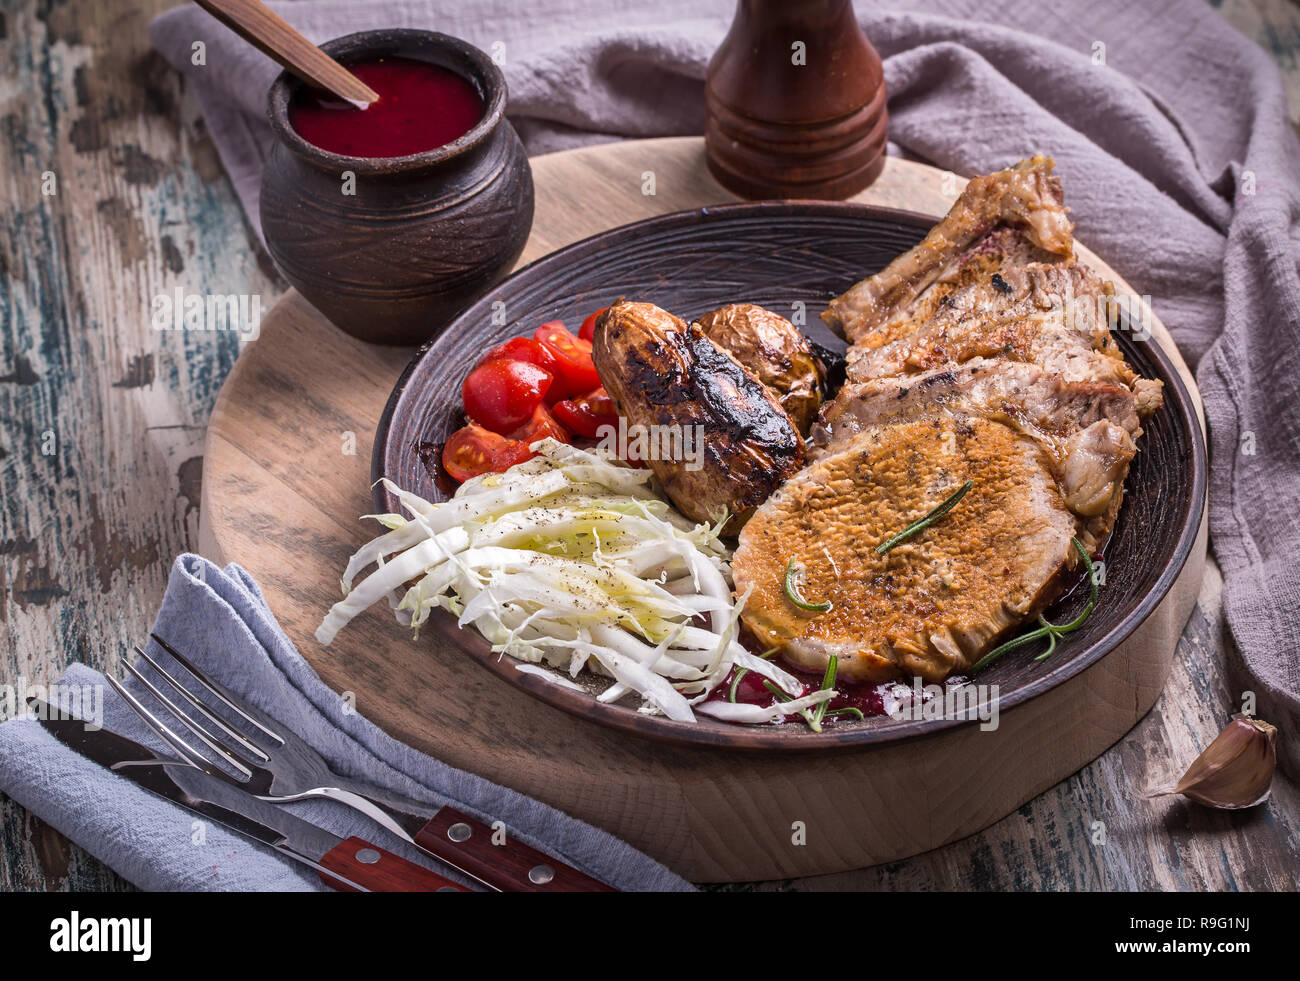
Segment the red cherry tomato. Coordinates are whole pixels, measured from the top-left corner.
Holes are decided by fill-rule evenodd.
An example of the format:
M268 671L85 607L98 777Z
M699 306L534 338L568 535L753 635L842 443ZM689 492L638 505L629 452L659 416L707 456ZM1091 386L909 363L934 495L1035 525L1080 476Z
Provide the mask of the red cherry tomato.
M471 420L501 435L507 435L528 421L552 385L555 377L552 373L529 362L514 360L498 360L479 365L466 378L462 386L463 407Z
M591 391L601 384L592 360L592 344L569 332L560 321L552 321L537 327L533 337L548 348L558 359L557 380L564 393L565 398Z
M442 453L442 462L444 470L457 481L463 482L481 474L491 472L502 472L534 455L523 441L499 435L474 423L470 423L453 433L444 446Z
M496 346L484 355L478 362L480 366L497 360L516 360L531 363L551 373L554 378L558 378L560 371L560 363L556 355L541 342L529 337L516 337ZM564 385L553 383L544 397L544 401L549 405L565 396Z
M550 436L560 442L567 443L571 442L571 435L567 430L544 404L536 407L530 420L511 436L528 446L537 441Z
M476 364L480 365L499 360L514 360L528 362L544 369L553 374L557 372L558 360L552 352L537 340L529 337L517 337L506 341L489 350Z
M553 411L556 418L576 434L593 439L600 437L600 427L607 425L618 426L618 413L613 402L602 386L585 396L570 400L563 400L554 404Z
M606 307L601 309L590 315L584 320L580 328L579 335L580 339L592 343L594 339L594 331L597 319L610 308Z

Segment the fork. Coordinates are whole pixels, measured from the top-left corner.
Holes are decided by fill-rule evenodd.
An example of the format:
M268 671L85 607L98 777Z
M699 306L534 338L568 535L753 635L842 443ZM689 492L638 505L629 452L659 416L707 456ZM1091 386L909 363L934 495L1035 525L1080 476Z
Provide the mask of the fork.
M137 715L185 761L213 775L241 787L265 801L283 803L313 798L329 798L360 812L396 836L491 890L500 891L615 891L611 887L503 833L445 804L429 816L429 805L368 786L334 772L320 754L295 733L205 675L192 662L155 633L150 637L218 703L211 707L197 696L194 685L186 686L139 645L133 649L171 691L171 696L132 663L125 662L126 670L165 708L189 737L204 747L201 751L114 678L107 679ZM234 728L236 718L248 727L244 734ZM228 715L224 719L216 713L218 706Z

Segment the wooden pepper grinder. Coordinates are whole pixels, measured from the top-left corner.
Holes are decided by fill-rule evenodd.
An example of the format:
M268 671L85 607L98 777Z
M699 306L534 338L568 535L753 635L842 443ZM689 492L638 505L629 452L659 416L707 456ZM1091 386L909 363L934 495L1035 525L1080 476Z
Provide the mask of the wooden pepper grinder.
M887 130L886 94L881 59L857 22L850 0L739 0L731 28L709 63L706 84L706 144L708 165L715 178L733 192L748 198L847 198L871 184L884 167Z

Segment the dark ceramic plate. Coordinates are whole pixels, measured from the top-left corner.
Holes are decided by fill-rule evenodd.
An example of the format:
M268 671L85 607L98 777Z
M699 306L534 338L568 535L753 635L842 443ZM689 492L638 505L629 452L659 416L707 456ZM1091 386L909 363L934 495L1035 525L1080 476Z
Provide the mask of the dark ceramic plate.
M420 350L399 381L384 411L374 445L373 472L431 501L448 498L455 485L439 472L439 449L448 434L463 423L459 385L478 357L490 346L557 317L575 327L587 314L621 297L649 300L687 319L729 302L752 301L789 315L795 302L807 305L806 332L816 341L840 349L844 346L823 327L818 316L830 299L917 243L936 219L906 212L848 204L771 202L721 206L667 215L613 229L560 250L513 274L454 320L440 336ZM1099 607L1081 630L1068 637L1049 661L1035 663L1031 648L1010 654L979 676L981 683L1000 686L1002 712L1064 682L1107 655L1149 616L1174 583L1192 548L1201 517L1206 483L1206 453L1192 402L1171 362L1154 342L1134 340L1131 331L1120 331L1118 340L1129 362L1142 374L1165 382L1165 406L1148 423L1129 475L1125 501L1105 553L1106 582ZM901 740L963 723L950 720L897 721L886 717L838 723L817 735L801 723L758 727L718 722L701 716L695 725L637 713L635 701L605 705L592 697L609 682L582 674L583 692L517 670L513 659L492 654L486 642L471 630L460 630L450 616L436 612L433 619L443 634L508 683L574 715L639 735L678 743L761 750L821 750ZM1087 587L1078 587L1048 611L1049 619L1065 623L1082 607ZM374 506L382 512L399 510L396 501L378 486ZM505 324L493 325L493 310L505 311Z

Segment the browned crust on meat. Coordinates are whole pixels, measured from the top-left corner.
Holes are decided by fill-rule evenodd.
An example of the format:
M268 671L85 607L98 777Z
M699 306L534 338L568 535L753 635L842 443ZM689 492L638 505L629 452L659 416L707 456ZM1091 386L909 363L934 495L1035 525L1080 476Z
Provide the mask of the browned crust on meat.
M946 217L934 226L918 246L897 258L881 272L859 283L831 303L821 317L834 330L855 344L883 325L912 313L912 303L936 282L960 274L958 259L986 236L1008 227L1024 247L1042 252L1042 259L1073 254L1072 225L1068 219L1060 181L1052 172L1053 160L1040 155L993 174L972 178ZM978 253L962 264L968 277L977 277L983 272ZM984 252L1000 263L1008 248L989 248ZM933 301L948 291L943 287Z
M833 653L845 680L874 683L914 675L933 682L969 667L991 641L1046 606L1059 592L1062 570L1071 567L1073 520L1034 442L1002 423L976 418L952 434L931 418L868 429L788 482L757 512L741 533L732 569L738 591L753 590L742 617L746 626L764 646L780 646L788 660L818 670ZM933 508L968 479L973 487L942 520L883 556L876 546ZM802 593L809 601L833 603L825 614L801 610L784 596L784 572L791 559L805 570Z
M770 310L749 302L725 305L698 318L696 322L709 338L733 356L771 390L802 434L807 435L824 396L825 369L807 339L789 320Z
M818 413L811 464L759 508L744 531L732 566L738 590L754 589L743 618L760 642L806 668L819 669L835 654L843 677L862 682L917 675L931 682L967 668L1000 637L1051 602L1076 560L1071 537L1095 555L1115 523L1142 421L1162 404L1160 382L1137 376L1111 337L1115 288L1077 260L1060 185L1049 159L1039 156L996 174L973 179L952 209L915 248L832 302L823 319L850 341L847 385ZM871 546L927 512L966 477L974 484L956 508L914 541L879 557ZM781 579L791 556L808 566L805 596L834 603L827 613L804 612L785 598Z
M1137 438L1142 434L1135 396L1127 387L1099 382L1069 382L1036 366L996 359L979 359L963 366L936 370L921 375L881 378L845 387L838 399L824 407L813 435L822 444L814 456L834 452L863 429L915 419L934 419L949 430L957 430L973 417L991 419L1011 427L1039 445L1068 506L1078 516L1080 541L1091 548L1101 544L1112 526Z
M805 442L776 398L751 372L704 334L703 330L648 302L619 302L598 318L593 339L593 359L602 383L631 427L654 426L703 432L702 459L698 470L691 461L652 459L647 462L678 509L694 521L714 520L723 507L734 517L730 527L735 528L787 478L804 466Z
M875 349L859 343L849 353L847 374L851 381L922 372L950 363L961 364L976 358L997 358L1035 364L1060 374L1067 380L1096 380L1131 386L1137 378L1110 337L1108 317L1111 287L1087 267L1071 262L1053 264L1033 263L1023 267L1007 268L951 291L930 319L912 323L915 329Z

